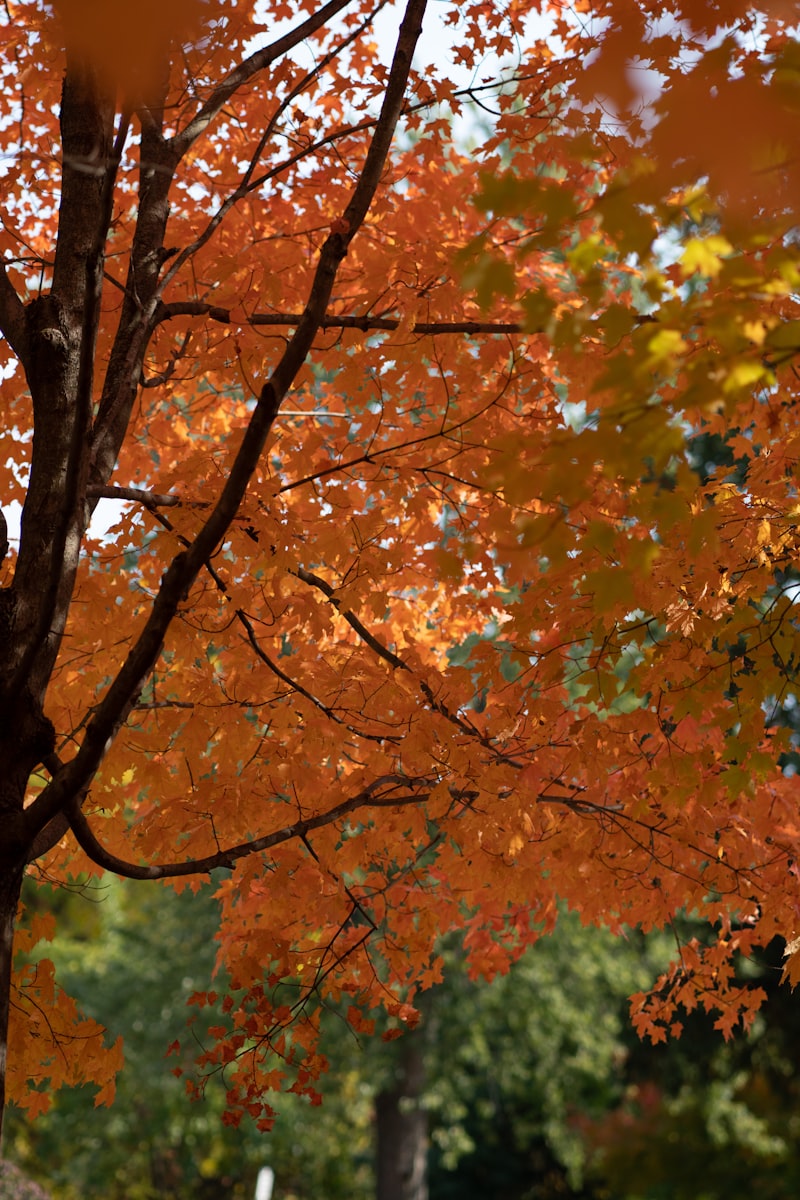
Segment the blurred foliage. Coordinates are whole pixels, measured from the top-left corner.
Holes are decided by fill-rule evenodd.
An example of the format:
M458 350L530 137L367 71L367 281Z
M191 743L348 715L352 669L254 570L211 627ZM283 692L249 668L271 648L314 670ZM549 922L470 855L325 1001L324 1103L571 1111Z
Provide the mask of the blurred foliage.
M576 915L563 916L555 934L536 945L506 974L488 983L469 980L464 972L452 971L436 1004L434 1047L431 1054L429 1105L432 1131L431 1194L438 1199L502 1196L510 1200L530 1194L535 1185L537 1196L579 1195L584 1153L582 1139L573 1122L578 1113L602 1115L622 1098L627 1029L626 998L646 982L668 958L669 948L664 939L616 938L601 931L583 929Z
M749 1038L724 1043L703 1015L688 1014L682 1039L658 1046L637 1042L627 1019L626 997L652 979L675 949L667 935L616 937L581 925L578 915L565 914L556 930L490 983L470 979L460 941L454 935L444 947L446 982L424 997L425 1021L412 1037L424 1039L428 1079L423 1100L430 1120L430 1200L608 1200L783 1200L800 1193L800 1091L795 1053L800 1040L800 1009L791 991L779 986L781 949L775 945L740 968L770 996ZM281 1096L273 1133L224 1125L224 1079L212 1076L201 1101L189 1102L177 1067L189 1072L207 1023L224 1017L186 1005L193 992L207 986L214 967L217 911L212 884L195 897L155 885L108 879L102 883L38 898L57 910L62 932L56 963L64 984L89 1014L125 1038L126 1062L113 1108L94 1108L92 1089L64 1090L49 1113L30 1124L14 1111L7 1130L5 1152L60 1200L250 1200L259 1167L268 1163L276 1171L275 1200L369 1200L373 1195L373 1108L375 1096L393 1083L407 1040L357 1039L338 1014L329 1009L324 1048L332 1063L320 1108L297 1095ZM175 1040L182 1042L179 1055L164 1056Z
M749 1036L725 1043L709 1032L708 1021L691 1013L680 1040L656 1047L631 1042L626 1065L625 1101L597 1122L580 1123L590 1154L589 1177L598 1185L597 1196L625 1200L751 1200L788 1200L800 1194L800 1077L797 1048L800 1043L800 1006L796 995L779 983L783 945L776 942L741 968L754 982L765 988L769 996Z
M51 1111L30 1124L12 1107L5 1133L5 1153L48 1187L57 1200L236 1200L253 1195L258 1168L268 1163L280 1178L280 1196L368 1196L370 1175L370 1089L356 1076L343 1070L326 1106L312 1110L303 1097L281 1096L281 1110L272 1136L259 1135L253 1127L230 1128L221 1121L226 1099L223 1079L212 1077L201 1101L188 1101L185 1080L171 1072L182 1067L188 1076L207 1025L224 1019L219 1010L204 1009L201 1017L187 1002L194 991L208 986L214 967L218 913L212 885L197 894L107 877L102 884L45 894L31 887L33 905L46 905L56 911L60 930L59 944L47 947L63 984L86 1012L106 1024L110 1035L123 1034L126 1064L118 1080L117 1098L111 1109L94 1108L94 1089L65 1089L56 1096ZM363 1108L363 1136L347 1126L347 1114L357 1111ZM180 1055L165 1056L175 1040L181 1041Z

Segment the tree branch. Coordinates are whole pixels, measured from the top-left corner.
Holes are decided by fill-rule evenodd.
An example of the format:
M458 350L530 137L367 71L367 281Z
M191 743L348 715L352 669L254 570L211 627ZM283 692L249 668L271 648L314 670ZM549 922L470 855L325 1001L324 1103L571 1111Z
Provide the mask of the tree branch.
M274 371L262 389L221 494L190 548L176 556L163 576L149 616L122 666L87 724L84 740L77 754L24 811L25 825L31 838L91 782L110 742L126 719L159 656L167 630L198 575L227 532L238 511L282 401L307 358L330 300L337 274L351 241L363 222L381 177L399 116L427 0L408 0L385 90L382 108L361 174L342 218L342 230L332 231L323 245L303 317Z
M300 567L290 573L304 582L322 591L334 607L357 634L373 651L393 668L413 673L407 663L381 643L350 610L342 609L340 602L336 596L334 587L317 575Z
M240 843L204 857L179 863L155 864L144 866L126 861L109 852L97 838L77 801L70 802L67 809L67 819L80 847L91 860L104 869L128 878L150 880L208 873L217 868L232 868L238 860L252 854L266 851L294 838L304 838L314 830L327 825L363 807L396 807L425 800L437 781L434 777L413 781L398 775L385 775L374 781L354 796L342 802L326 812L307 819L300 819L268 835ZM374 795L381 788L426 788L426 792Z
M198 137L202 135L230 98L241 86L325 25L330 19L349 5L352 0L331 0L290 32L254 53L240 63L216 89L184 129L171 138L171 146L179 159L183 157Z
M26 370L29 354L29 343L24 305L8 277L5 264L0 261L0 330Z
M237 315L236 321L231 318L231 310L199 300L168 303L160 305L155 320L160 323L182 316L206 316L214 321L225 324L244 324L254 327L271 327L282 328L298 326L303 318L303 313L252 313L243 320ZM414 322L408 332L419 335L456 334L466 335L491 334L514 334L535 332L524 328L519 322L451 321ZM353 329L366 333L397 330L403 324L399 318L365 315L360 316L346 315L325 316L320 322L319 329Z
M209 241L232 208L242 199L261 186L276 173L287 169L287 164L281 164L279 168L267 171L254 179L256 167L283 114L321 73L354 41L370 26L376 13L387 1L381 0L376 10L371 13L327 54L293 87L281 101L269 119L250 158L249 163L238 185L221 203L197 237L179 253L160 281L159 292L160 296L187 262Z
M110 477L129 423L130 413L138 391L146 349L153 331L159 274L163 260L164 235L169 214L169 194L178 161L162 133L163 111L157 106L150 114L150 120L143 122L139 152L139 188L138 211L124 290L124 297L107 367L98 411L94 424L91 449L91 478L94 483L106 483Z
M468 721L452 711L436 697L427 681L418 677L409 665L385 646L361 621L352 611L342 608L333 587L322 578L301 567L291 573L298 578L321 591L361 639L380 657L395 669L404 670L416 677L420 689L431 708L471 739L476 739L497 760L522 771L526 764L500 751L488 737L482 734Z
M140 503L151 510L160 507L174 507L181 506L184 502L180 497L174 494L163 494L151 492L140 488L111 485L89 484L86 489L86 496L93 499L110 499Z
M50 851L68 832L70 827L69 822L64 813L58 813L36 836L27 853L26 860L29 865Z
M399 742L401 738L395 734L376 734L361 729L349 723L302 685L279 667L258 643L252 623L247 615L240 609L236 609L236 616L246 632L248 640L255 653L268 669L292 691L302 696L323 713L329 719L357 737L382 744ZM224 584L215 574L213 576L218 587L226 588Z

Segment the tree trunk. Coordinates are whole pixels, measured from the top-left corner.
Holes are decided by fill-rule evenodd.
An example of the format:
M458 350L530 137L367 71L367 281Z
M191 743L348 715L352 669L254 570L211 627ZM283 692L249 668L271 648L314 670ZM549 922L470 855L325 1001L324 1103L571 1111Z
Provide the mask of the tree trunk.
M397 1064L394 1085L381 1092L376 1098L375 1110L376 1132L376 1200L428 1200L427 1177L428 1124L426 1110L421 1106L425 1079L424 1053L426 1041L421 1031L406 1034L398 1043L399 1057Z
M104 247L109 223L108 186L114 112L113 95L91 69L70 60L64 82L60 119L63 151L59 223L51 290L24 304L5 293L6 319L11 321L15 346L29 383L34 419L34 432L28 488L21 516L19 548L11 582L0 587L0 1136L5 1102L8 1020L10 1010L14 928L23 875L38 833L24 804L30 773L55 751L55 732L44 712L44 700L67 619L89 507L84 494L92 405L94 347L98 328ZM0 564L8 551L6 520L0 521Z
M8 1029L11 995L11 979L13 960L13 944L16 915L24 869L22 862L15 866L7 866L0 857L0 1158L2 1154L2 1134L5 1105L5 1093Z

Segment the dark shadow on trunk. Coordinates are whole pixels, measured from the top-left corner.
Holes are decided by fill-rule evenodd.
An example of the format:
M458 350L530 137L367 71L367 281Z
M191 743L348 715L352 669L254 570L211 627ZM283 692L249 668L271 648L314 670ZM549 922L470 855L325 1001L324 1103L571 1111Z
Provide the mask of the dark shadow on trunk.
M398 1058L393 1086L385 1089L376 1097L375 1108L376 1138L376 1200L428 1200L427 1172L428 1128L427 1114L422 1105L422 1095L425 1083L425 1061L426 1040L421 1030L404 1035L398 1044Z

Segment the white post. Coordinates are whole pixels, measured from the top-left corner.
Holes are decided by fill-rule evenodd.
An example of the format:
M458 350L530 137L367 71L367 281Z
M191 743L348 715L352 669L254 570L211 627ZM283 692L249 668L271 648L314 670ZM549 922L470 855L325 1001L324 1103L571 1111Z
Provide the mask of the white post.
M255 1194L255 1200L271 1200L274 1180L274 1172L271 1167L265 1166L260 1169L257 1179Z

